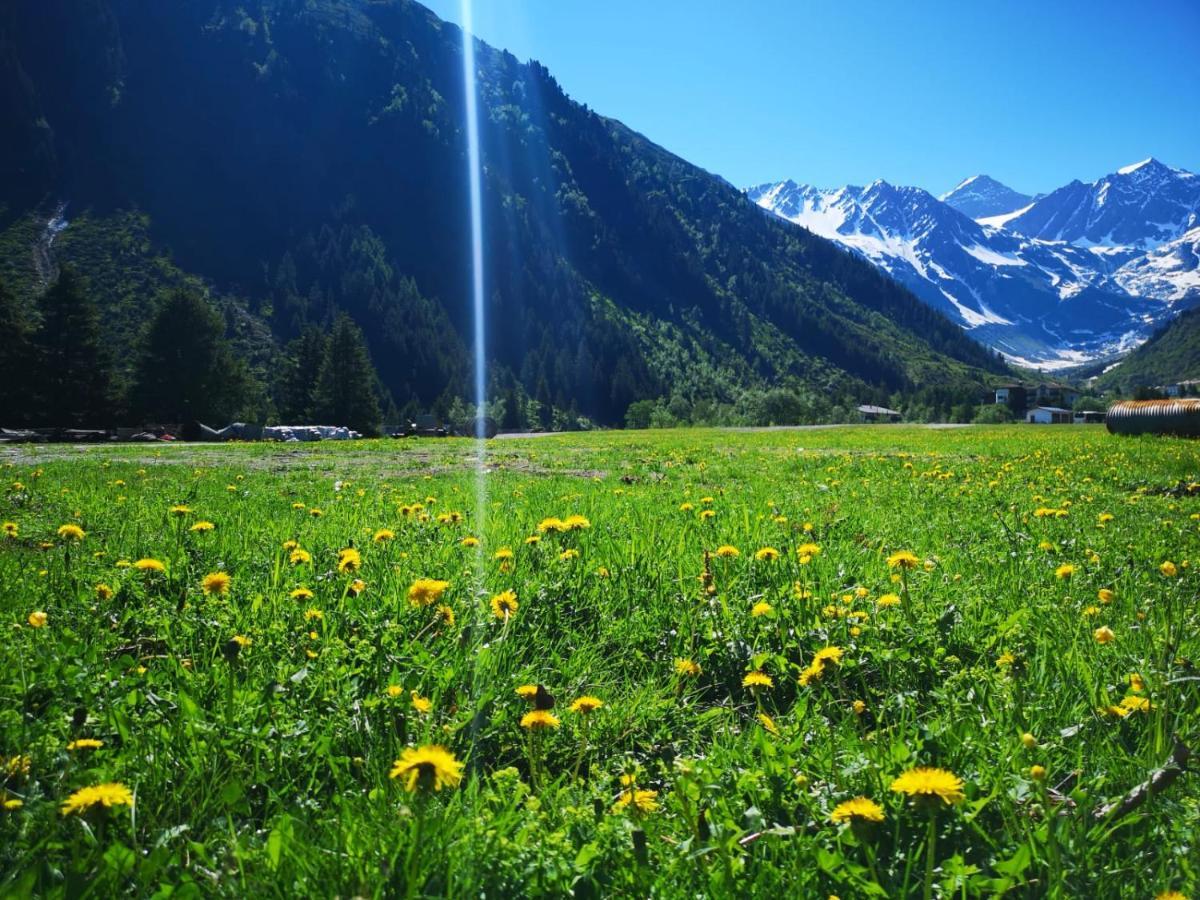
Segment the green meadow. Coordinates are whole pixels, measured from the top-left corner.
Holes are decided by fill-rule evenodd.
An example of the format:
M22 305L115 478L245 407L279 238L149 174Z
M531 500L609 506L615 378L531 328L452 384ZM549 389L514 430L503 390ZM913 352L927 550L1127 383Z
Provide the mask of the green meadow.
M1200 446L1171 438L1117 438L1096 427L927 428L883 426L759 432L700 430L593 433L488 442L481 479L475 441L379 441L310 445L14 447L0 455L0 894L7 896L611 896L1144 897L1196 891L1200 873L1200 777L1185 770L1190 752L1200 753Z

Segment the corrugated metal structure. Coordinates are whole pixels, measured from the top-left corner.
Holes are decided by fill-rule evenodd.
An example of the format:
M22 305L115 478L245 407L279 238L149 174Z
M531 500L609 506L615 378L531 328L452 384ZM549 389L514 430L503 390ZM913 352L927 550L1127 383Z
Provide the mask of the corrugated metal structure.
M1107 410L1106 425L1109 433L1126 435L1147 434L1164 434L1193 437L1200 437L1200 399L1168 399L1168 400L1122 401L1114 404Z

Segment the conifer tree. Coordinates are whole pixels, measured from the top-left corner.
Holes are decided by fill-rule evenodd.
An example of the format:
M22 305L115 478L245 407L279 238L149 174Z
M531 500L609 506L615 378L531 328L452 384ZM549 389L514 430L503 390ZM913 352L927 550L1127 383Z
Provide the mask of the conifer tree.
M320 424L343 425L367 435L379 434L381 413L376 391L377 379L362 332L349 316L342 312L335 320L318 374L313 393L313 419Z
M313 409L313 398L321 365L326 355L328 339L317 327L310 325L301 332L300 336L290 342L286 349L283 374L278 383L278 404L281 421L293 424L302 424L310 421Z
M112 364L110 355L102 343L99 311L83 279L70 267L64 267L55 281L39 300L41 322L34 341L34 388L38 403L32 417L37 422L50 425L102 427L109 424L114 411L111 394L112 382Z
M32 408L32 399L30 394L33 358L30 336L30 326L16 296L0 281L0 426L27 425Z
M218 427L240 414L253 391L253 380L242 361L235 358L223 336L225 329L222 316L195 290L179 289L163 297L142 338L141 352L136 369L131 405L145 420L185 423L201 422Z

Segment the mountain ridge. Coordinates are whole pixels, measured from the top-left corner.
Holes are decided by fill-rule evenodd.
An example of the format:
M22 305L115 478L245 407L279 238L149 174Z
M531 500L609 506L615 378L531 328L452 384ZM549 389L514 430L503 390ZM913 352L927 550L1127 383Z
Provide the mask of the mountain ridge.
M0 194L12 222L49 196L94 219L135 208L148 218L147 238L184 268L241 297L282 343L346 310L362 325L384 384L400 407L444 409L468 395L470 296L460 31L410 0L329 0L304 4L267 0L251 8L227 0L143 6L133 0L89 0L70 28L94 34L90 55L66 59L45 37L69 0L4 12L0 63L21 71L31 90L2 110L48 123L21 129L31 140L0 159ZM910 293L835 247L765 216L732 186L568 97L545 68L477 42L486 257L489 393L534 408L619 424L633 402L657 399L686 415L703 404L733 411L768 389L784 388L818 407L908 396L919 408L944 410L979 391L989 372L1003 372L996 359ZM119 303L135 303L118 288L104 294Z
M955 320L971 334L1018 364L1063 369L1125 353L1182 309L1200 302L1200 279L1196 259L1197 235L1185 230L1196 217L1190 210L1194 175L1149 159L1087 185L1077 181L1045 196L1026 198L987 178L982 193L1000 198L993 206L978 206L970 188L987 176L972 176L939 199L921 188L895 187L880 179L867 188L818 189L789 180L750 187L746 194L761 206L867 258ZM1074 242L1029 236L1019 229L1063 218L1054 210L1090 208L1084 195L1101 197L1100 208L1111 193L1125 217L1123 226L1107 212L1106 228L1139 239L1140 244L1097 243L1084 238L1083 213L1073 213L1080 239ZM1174 225L1142 221L1164 209L1174 213ZM956 191L967 207L989 215L972 217L950 203ZM997 215L994 210L1027 199L1027 206ZM1131 191L1140 185L1145 202L1136 205ZM1153 234L1171 238L1160 243L1146 236Z

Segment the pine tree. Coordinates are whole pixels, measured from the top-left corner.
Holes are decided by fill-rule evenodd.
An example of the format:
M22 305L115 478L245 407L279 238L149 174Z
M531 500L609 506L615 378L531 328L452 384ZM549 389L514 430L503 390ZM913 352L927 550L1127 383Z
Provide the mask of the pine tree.
M112 360L102 343L99 312L86 284L71 267L64 267L56 280L39 300L41 322L34 341L34 360L35 390L38 405L32 416L35 421L50 425L98 427L108 425L114 411L111 394L112 380Z
M224 336L223 318L202 295L192 290L179 289L163 297L143 336L140 356L136 369L131 406L147 420L188 424L199 421L219 428L238 415L254 392L253 380L242 361L235 358Z
M30 391L32 386L31 371L33 356L30 338L30 326L15 295L0 282L0 426L10 427L27 424L33 407Z
M379 432L381 413L376 391L377 377L368 352L362 332L346 314L342 313L335 320L318 374L313 394L313 419L322 424L343 425L367 435L375 435Z
M279 414L282 421L293 424L302 424L310 421L313 407L313 398L320 367L326 355L328 339L317 327L311 326L305 328L297 338L288 344L283 372L277 387Z

